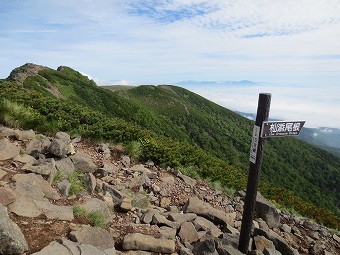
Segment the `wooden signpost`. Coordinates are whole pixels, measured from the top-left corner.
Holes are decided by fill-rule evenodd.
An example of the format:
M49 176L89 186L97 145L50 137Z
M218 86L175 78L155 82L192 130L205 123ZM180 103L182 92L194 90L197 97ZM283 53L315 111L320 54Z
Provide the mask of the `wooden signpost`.
M246 254L248 250L250 239L255 204L259 179L259 174L261 169L263 154L263 146L265 138L274 137L290 136L299 134L305 122L306 121L267 121L269 114L271 98L271 94L265 93L259 94L257 114L253 132L249 159L250 163L245 201L243 213L241 229L238 250Z

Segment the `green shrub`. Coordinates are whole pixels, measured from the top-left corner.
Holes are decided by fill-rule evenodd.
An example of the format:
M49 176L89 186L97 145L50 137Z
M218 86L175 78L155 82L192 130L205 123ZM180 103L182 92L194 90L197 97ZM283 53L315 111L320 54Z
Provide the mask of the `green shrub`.
M106 225L105 219L103 214L99 211L94 211L92 212L87 214L87 217L93 227L94 226L104 228Z

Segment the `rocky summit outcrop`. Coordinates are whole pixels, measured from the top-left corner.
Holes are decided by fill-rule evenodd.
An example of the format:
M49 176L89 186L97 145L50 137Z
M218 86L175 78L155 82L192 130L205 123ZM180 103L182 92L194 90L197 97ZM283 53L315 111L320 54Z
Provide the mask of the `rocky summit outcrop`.
M237 250L243 209L243 191L234 196L229 196L212 188L206 183L184 175L170 168L164 169L157 166L150 160L144 164L133 164L128 155L124 155L123 150L118 161L116 154L111 153L109 144L89 142L80 138L72 139L68 134L61 132L52 137L48 137L28 131L0 127L0 254L52 255L67 254L77 255L154 254L182 254L186 255L211 254L243 254ZM340 254L340 237L328 229L308 219L280 212L274 205L258 194L256 204L256 217L253 222L253 230L248 254L271 255L277 254L288 255L306 254L319 255Z
M38 71L48 68L43 66L31 63L27 63L22 66L18 67L13 70L12 71L9 76L8 79L14 80L19 83L22 84L28 76L33 76L38 74Z

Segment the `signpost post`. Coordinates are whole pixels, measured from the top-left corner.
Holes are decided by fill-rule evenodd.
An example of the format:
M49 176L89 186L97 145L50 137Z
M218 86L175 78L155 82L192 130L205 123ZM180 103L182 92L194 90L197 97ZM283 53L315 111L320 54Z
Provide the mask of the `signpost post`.
M263 146L265 138L274 137L290 136L299 134L305 122L306 121L267 121L269 114L271 98L271 94L262 93L259 94L257 114L253 133L250 151L250 157L249 159L250 163L244 209L243 212L242 222L238 249L243 253L247 253L249 245L254 211L255 204L262 161L263 155Z

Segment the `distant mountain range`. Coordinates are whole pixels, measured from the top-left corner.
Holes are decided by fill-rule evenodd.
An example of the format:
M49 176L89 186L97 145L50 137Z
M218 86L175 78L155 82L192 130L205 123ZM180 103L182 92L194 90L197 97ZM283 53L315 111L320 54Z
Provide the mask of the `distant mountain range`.
M192 86L198 86L203 85L201 86L214 85L216 86L221 85L230 85L235 86L233 85L242 86L252 86L259 85L261 84L251 81L247 80L235 81L200 81L188 80L186 81L182 81L175 83L175 85L187 87Z
M340 129L327 127L311 128L305 128L307 127L303 128L300 134L297 138L307 142L318 147L328 151L335 155L340 157ZM255 114L251 113L247 113L235 111L237 113L251 120L255 120L256 116ZM272 119L274 121L279 119Z

